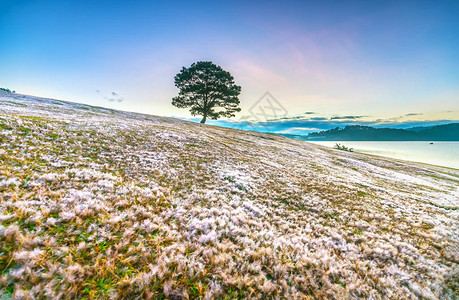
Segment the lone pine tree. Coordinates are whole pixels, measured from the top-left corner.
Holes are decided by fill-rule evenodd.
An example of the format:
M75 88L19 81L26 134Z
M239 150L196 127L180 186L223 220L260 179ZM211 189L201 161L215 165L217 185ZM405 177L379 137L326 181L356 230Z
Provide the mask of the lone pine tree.
M172 104L179 108L190 108L191 115L203 115L201 123L205 123L207 118L214 119L221 117L234 117L236 112L241 110L238 106L240 102L238 96L241 91L241 87L235 84L233 76L219 66L209 61L202 61L194 63L188 68L183 67L181 71L174 78L176 87L180 90L178 96L172 99Z

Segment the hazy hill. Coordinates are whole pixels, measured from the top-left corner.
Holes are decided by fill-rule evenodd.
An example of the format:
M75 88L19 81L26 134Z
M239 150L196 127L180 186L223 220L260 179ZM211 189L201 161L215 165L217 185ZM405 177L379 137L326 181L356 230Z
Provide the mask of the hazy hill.
M283 137L198 124L174 119L111 110L67 102L20 95L2 95L0 101L0 297L33 298L237 298L293 298L453 299L458 297L459 231L459 170L450 169L331 149Z
M459 141L459 123L453 123L449 124L426 127L415 127L411 129L376 128L368 126L355 125L343 127L342 129L338 127L334 129L311 133L308 134L307 139L312 140L345 141Z

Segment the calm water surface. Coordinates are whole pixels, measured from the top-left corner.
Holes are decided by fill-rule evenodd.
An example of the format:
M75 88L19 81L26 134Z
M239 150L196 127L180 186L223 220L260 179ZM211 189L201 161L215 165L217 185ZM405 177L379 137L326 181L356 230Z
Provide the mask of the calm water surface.
M333 147L337 142L351 148L356 152L366 153L406 160L426 163L459 169L459 142L434 142L432 143L424 141L409 141L405 142L375 141L310 141L310 142L326 146Z

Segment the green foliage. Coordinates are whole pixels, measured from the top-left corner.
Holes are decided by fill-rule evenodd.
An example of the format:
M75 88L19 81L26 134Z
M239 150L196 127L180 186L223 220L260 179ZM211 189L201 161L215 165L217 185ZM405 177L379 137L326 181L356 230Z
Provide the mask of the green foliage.
M0 91L11 93L15 93L15 91L11 91L10 89L6 88L0 88Z
M337 143L336 143L334 147L335 149L351 152L353 152L353 148L349 148L344 145Z
M350 125L341 129L337 127L333 129L309 133L307 139L311 140L334 141L418 141L459 141L459 122L440 125L422 127L414 127L405 129L387 128L376 128L368 126L356 125Z
M172 99L172 104L179 108L190 108L191 115L203 115L201 123L205 123L207 118L216 119L220 117L235 117L234 113L242 110L237 106L240 104L238 97L241 91L241 87L235 84L233 76L219 66L211 62L195 62L188 68L183 67L181 71L174 78L176 87L180 90L178 96Z

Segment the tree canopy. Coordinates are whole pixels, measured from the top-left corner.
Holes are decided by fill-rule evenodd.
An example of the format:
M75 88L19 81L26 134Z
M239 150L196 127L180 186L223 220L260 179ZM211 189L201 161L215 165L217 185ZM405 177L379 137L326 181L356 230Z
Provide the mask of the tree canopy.
M201 123L205 123L207 118L214 119L221 117L234 117L236 112L240 112L238 95L241 93L241 87L235 84L233 76L219 66L209 61L201 61L192 64L189 68L183 67L181 71L175 76L175 86L180 90L178 95L172 99L172 104L179 108L190 108L191 115L203 115Z

